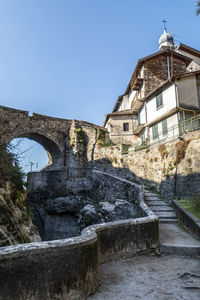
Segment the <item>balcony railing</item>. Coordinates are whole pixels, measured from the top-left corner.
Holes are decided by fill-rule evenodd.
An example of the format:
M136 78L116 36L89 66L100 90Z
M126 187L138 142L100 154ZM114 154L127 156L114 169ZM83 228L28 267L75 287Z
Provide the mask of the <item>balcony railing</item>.
M198 115L196 116L191 118L183 121L178 124L168 128L163 132L159 132L156 134L154 134L154 138L151 133L150 137L150 141L146 140L145 140L139 145L135 147L135 151L137 151L146 148L150 146L155 145L162 143L164 143L177 138L189 132L192 132L196 130L200 129L200 115Z

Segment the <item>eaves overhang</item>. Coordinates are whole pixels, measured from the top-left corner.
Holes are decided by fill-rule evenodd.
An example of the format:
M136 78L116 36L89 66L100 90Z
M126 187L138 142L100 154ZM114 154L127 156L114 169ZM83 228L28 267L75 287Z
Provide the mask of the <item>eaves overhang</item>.
M178 47L175 49L178 50L176 51L181 50L190 54L199 58L200 58L200 51L189 46L182 43L180 43Z

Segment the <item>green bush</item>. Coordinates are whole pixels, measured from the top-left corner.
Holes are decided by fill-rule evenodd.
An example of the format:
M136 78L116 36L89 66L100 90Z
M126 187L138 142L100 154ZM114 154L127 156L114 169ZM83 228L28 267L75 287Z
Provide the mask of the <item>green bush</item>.
M0 145L0 183L1 185L8 181L12 182L15 186L17 191L23 191L25 184L25 175L22 170L19 164L18 160L16 156L12 151L13 149L10 147L7 148L6 145Z
M193 202L194 207L196 207L196 209L200 211L200 194L194 194L194 195L191 200L192 204Z

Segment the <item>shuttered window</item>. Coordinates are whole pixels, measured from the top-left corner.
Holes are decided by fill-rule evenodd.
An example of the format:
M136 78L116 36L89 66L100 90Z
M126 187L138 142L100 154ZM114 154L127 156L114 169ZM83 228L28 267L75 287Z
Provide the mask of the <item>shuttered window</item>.
M158 137L158 124L156 124L152 126L152 134L153 140L156 140Z
M163 136L166 136L168 133L167 120L168 119L164 119L162 122L162 132Z
M141 138L141 143L145 143L145 133L142 133Z
M163 100L162 93L158 93L160 94L157 94L156 99L156 107L157 109L162 106L163 106Z

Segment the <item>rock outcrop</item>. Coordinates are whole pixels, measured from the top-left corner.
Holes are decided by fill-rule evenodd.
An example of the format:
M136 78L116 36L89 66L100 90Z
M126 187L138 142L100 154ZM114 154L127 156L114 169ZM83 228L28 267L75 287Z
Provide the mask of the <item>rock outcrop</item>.
M9 245L25 243L39 241L41 240L36 228L32 223L31 213L27 211L26 202L26 192L17 192L14 185L10 182L6 182L0 189L0 246L5 246Z

